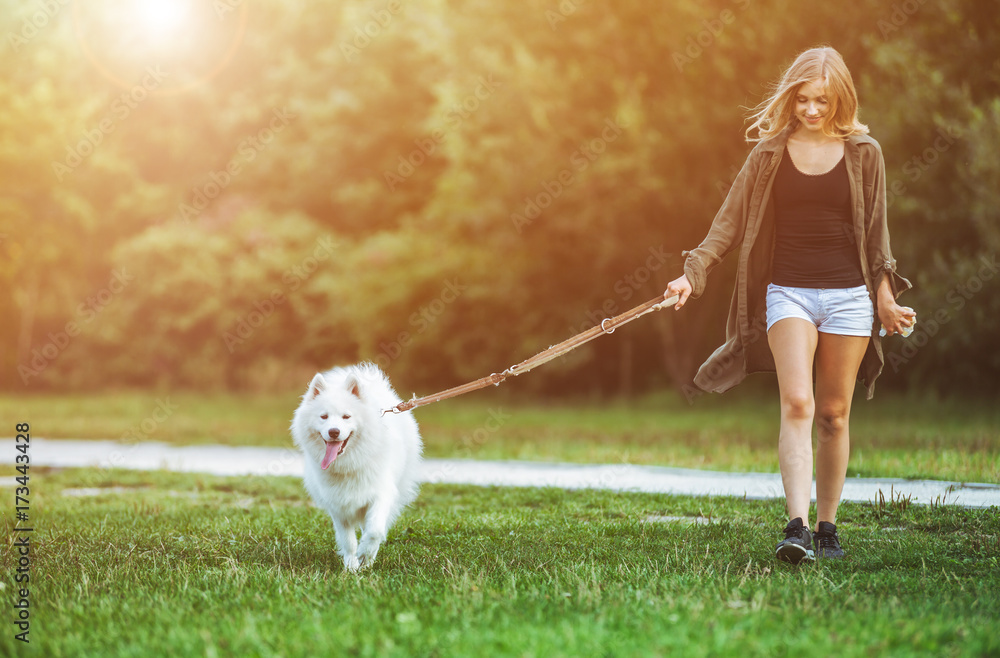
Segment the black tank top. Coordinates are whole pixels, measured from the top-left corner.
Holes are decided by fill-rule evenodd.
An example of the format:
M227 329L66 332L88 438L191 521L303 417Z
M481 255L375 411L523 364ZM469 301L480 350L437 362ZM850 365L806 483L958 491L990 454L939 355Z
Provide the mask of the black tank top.
M814 288L845 288L863 285L864 281L853 229L850 188L844 157L830 171L819 175L806 175L796 168L786 148L775 178L773 190L776 216L776 231L772 278L772 283L784 286Z

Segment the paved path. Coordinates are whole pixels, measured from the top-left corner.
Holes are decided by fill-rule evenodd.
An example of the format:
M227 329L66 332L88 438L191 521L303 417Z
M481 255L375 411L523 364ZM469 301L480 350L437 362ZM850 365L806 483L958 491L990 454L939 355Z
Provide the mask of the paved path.
M761 473L731 473L626 464L589 465L506 461L449 460L426 459L423 465L423 481L431 483L469 484L479 486L556 487L570 489L599 489L701 496L718 495L762 499L783 497L780 475ZM130 444L108 441L52 440L33 438L29 447L32 466L118 468L141 470L166 470L234 476L245 475L302 475L301 453L291 448L271 448L216 446L175 446L153 442ZM887 501L892 495L910 496L913 503L926 504L937 501L977 508L1000 506L1000 489L999 485L885 478L848 478L842 499L857 502L878 500L880 491ZM12 464L16 455L13 439L1 439L0 463Z

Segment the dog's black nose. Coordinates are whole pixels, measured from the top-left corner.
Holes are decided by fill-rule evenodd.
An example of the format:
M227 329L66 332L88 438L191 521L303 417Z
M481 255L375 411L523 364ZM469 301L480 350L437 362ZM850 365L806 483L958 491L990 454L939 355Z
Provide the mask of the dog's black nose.
M328 430L328 434L331 439L335 439L339 438L340 430L336 428L330 428L332 429Z

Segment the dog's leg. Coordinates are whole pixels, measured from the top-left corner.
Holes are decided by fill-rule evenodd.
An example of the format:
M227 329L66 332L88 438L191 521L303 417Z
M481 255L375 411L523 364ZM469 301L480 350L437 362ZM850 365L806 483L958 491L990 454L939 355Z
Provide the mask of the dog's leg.
M360 544L358 551L358 559L362 568L370 567L375 560L381 544L386 538L394 496L381 499L372 504L365 517Z
M356 554L358 545L355 527L350 521L344 522L333 517L333 524L335 532L338 549L338 554L342 557L345 569L352 572L357 571L361 566L357 555Z

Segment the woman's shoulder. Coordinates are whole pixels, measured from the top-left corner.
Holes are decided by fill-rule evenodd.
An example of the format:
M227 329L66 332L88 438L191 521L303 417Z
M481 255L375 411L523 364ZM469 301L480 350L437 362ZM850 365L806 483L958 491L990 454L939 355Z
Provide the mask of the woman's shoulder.
M847 142L860 148L869 147L874 149L877 153L881 154L881 147L877 140L876 140L868 134L862 133L852 135L847 138Z
M880 144L868 134L858 134L847 137L847 143L850 148L854 149L855 156L860 162L863 170L872 170L880 168L884 168L884 159Z
M746 158L746 164L751 164L757 166L768 163L774 154L784 150L787 140L787 134L777 134L756 142L753 146Z
M794 126L789 126L782 130L759 141L757 141L750 153L751 156L766 154L783 151L789 137L793 131Z

